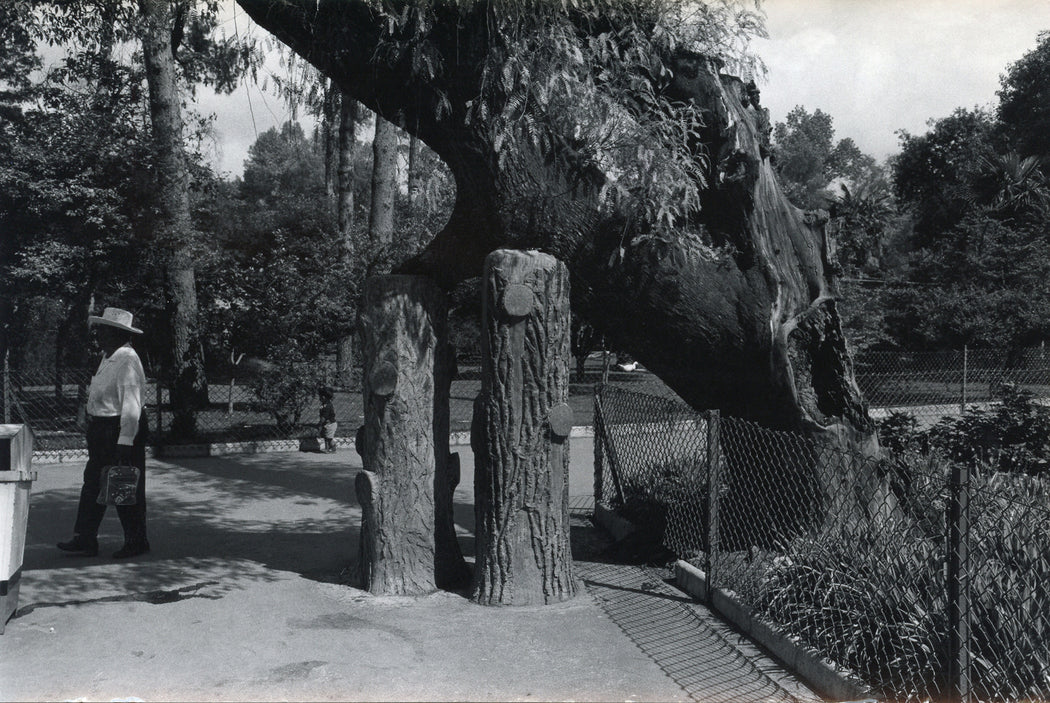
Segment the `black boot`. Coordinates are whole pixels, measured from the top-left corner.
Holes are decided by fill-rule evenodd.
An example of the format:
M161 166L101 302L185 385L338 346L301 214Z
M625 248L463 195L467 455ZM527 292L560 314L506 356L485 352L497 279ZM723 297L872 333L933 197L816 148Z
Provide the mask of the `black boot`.
M128 558L141 555L150 551L150 546L147 540L143 539L135 541L126 541L123 547L117 551L113 553L112 558L119 559Z
M59 542L56 546L62 551L79 553L90 557L97 556L99 549L97 537L88 537L77 534L71 540L64 542Z

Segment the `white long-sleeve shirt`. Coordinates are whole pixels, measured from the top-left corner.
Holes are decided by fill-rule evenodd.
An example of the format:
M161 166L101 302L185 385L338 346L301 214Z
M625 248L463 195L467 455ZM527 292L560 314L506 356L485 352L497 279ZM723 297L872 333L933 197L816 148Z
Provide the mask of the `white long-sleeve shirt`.
M89 415L97 417L120 417L120 432L117 444L132 445L137 432L142 409L145 384L145 376L142 364L135 350L129 344L116 349L111 356L103 358L97 371L90 383L86 410Z

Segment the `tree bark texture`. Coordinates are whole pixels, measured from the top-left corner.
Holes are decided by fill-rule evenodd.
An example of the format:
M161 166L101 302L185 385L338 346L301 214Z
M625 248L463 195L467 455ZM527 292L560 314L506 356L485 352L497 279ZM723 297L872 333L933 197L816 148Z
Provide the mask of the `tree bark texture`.
M372 185L369 230L372 241L378 243L392 243L394 226L394 214L397 190L398 135L396 126L377 113L373 146L373 162Z
M377 58L392 39L365 1L237 0L255 18L368 106L421 137L447 164L456 180L457 199L449 222L422 253L400 271L434 275L446 288L477 273L485 256L498 248L539 249L564 260L572 275L573 308L615 347L627 350L696 409L712 408L774 428L802 431L823 442L871 453L878 450L874 429L858 389L840 326L822 216L793 208L782 193L769 160L769 122L755 86L722 73L719 60L683 51L661 58L674 77L663 90L670 99L694 104L704 114L705 126L690 144L704 182L701 211L688 223L696 236L671 239L648 236L631 222L601 209L599 193L604 181L575 150L572 131L552 136L555 154L523 153L502 161L494 137L498 130L469 110L489 75L499 75L499 68L485 62L505 49L489 30L491 4L436 2L426 44L443 61L441 75L426 76L411 69L410 61ZM550 186L538 197L534 183ZM582 22L577 31L592 31Z
M336 147L337 179L335 195L338 228L343 246L343 254L348 262L353 259L356 247L354 239L355 200L354 195L354 156L356 140L356 125L358 110L358 103L352 96L340 92L335 99L338 107L338 128L335 141ZM346 387L352 384L353 368L354 338L351 333L337 340L336 372L339 384Z
M569 537L568 482L570 415L568 411L570 322L569 307L569 280L567 268L553 256L533 251L496 250L487 258L484 277L483 308L482 390L474 409L476 561L473 600L485 605L524 605L560 602L572 597L577 593Z
M375 594L402 595L427 593L437 588L463 587L469 577L454 531L448 453L449 397L453 361L447 337L447 301L444 293L428 278L409 276L380 276L369 279L365 290L361 319L364 370L363 385L365 416L362 446L366 477L358 480L358 495L363 511L361 562L364 587Z
M421 167L421 155L422 143L418 137L410 134L409 141L408 168L407 183L410 215L415 218L420 211L423 193L423 175Z
M322 115L321 128L323 136L324 148L325 182L325 192L332 205L333 212L338 212L336 196L337 190L338 155L338 128L340 105L340 91L330 78L324 78L324 96L322 106Z
M173 432L180 434L193 434L195 409L207 398L202 349L199 336L195 272L189 241L192 230L189 201L188 174L183 147L181 107L171 37L173 22L171 4L165 0L140 0L139 4L143 19L142 44L147 78L157 180L157 194L154 233L156 241L168 254L165 279L165 295L169 324L172 359L171 400L175 417Z
M352 256L354 251L353 233L355 213L354 184L354 155L356 140L356 125L358 113L358 102L350 95L343 93L339 95L338 152L337 217L339 231L347 256Z

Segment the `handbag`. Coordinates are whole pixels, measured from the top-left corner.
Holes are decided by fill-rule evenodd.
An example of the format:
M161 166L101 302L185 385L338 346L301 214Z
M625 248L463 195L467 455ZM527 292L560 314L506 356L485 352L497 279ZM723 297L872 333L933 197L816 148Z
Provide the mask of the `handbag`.
M140 471L138 467L127 465L109 465L102 468L99 494L96 502L101 505L132 505L137 502L136 491L140 475Z

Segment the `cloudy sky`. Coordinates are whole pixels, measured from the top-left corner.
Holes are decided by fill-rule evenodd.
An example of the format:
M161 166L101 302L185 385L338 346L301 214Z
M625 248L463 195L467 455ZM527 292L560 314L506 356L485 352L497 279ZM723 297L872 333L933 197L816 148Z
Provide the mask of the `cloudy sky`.
M765 0L769 39L757 42L756 48L768 67L768 74L761 85L763 104L769 108L773 121L782 121L796 104L812 111L818 108L832 116L837 138L851 137L863 151L881 160L898 150L897 130L924 133L928 119L944 117L956 108L994 105L1000 77L1008 65L1036 46L1038 32L1050 29L1050 3L1046 0ZM201 92L201 110L216 112L214 159L220 170L237 175L257 134L288 119L289 111L270 89L245 83L231 98L221 98ZM267 36L241 12L230 10L223 27L230 32Z
M764 4L770 38L759 42L757 48L769 71L762 88L762 101L775 121L783 121L794 105L803 105L810 111L819 108L832 116L837 138L852 137L862 150L881 160L899 149L896 131L902 129L914 134L926 132L928 119L947 116L957 107L994 106L1000 78L1008 66L1036 46L1039 31L1050 30L1050 3L1045 0L768 0Z

